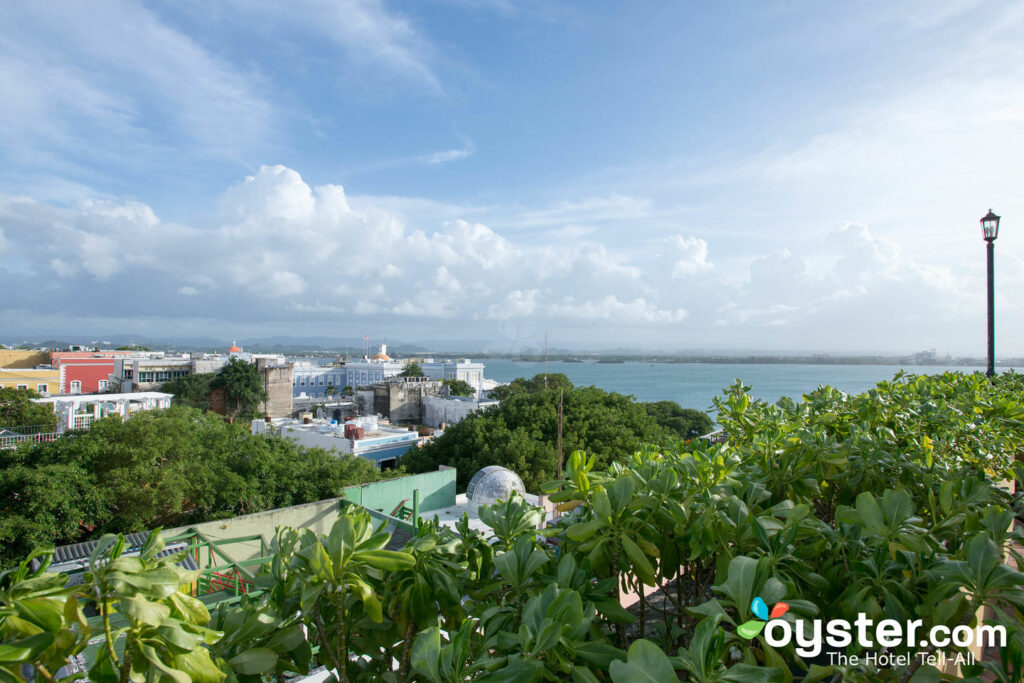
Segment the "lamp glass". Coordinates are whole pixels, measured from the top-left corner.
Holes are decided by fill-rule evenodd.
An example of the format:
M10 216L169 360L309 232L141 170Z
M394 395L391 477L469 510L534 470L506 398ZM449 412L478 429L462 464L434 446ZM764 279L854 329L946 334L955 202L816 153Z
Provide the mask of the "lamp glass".
M981 224L983 232L983 238L988 241L996 240L998 232L1000 217L989 210L988 214L981 219Z

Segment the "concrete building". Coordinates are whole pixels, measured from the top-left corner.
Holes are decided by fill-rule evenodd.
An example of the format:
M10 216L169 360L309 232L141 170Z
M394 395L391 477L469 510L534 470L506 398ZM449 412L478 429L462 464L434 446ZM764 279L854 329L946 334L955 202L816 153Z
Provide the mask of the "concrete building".
M187 355L171 356L136 358L120 358L115 360L114 372L111 377L112 381L116 380L121 392L144 391L152 391L157 389L166 382L192 374L192 357Z
M336 421L318 420L304 421L288 419L271 421L271 428L283 437L290 439L302 445L336 451L340 454L352 454L371 460L384 470L394 467L398 458L410 449L418 446L420 438L416 432L403 428L398 428L379 421L375 416L356 418L343 424ZM266 430L266 423L262 421L253 421L253 431L258 434Z
M474 411L499 405L499 401L488 399L483 399L476 397L442 396L437 394L427 394L423 400L423 413L422 424L436 428L458 423Z
M70 395L33 399L37 403L51 405L58 417L57 434L62 434L67 430L87 428L96 420L116 414L125 419L140 411L169 408L173 398L172 394L156 392L138 392L134 393L83 395Z
M266 357L260 357L255 359L257 369L263 380L267 397L263 403L263 412L266 417L278 418L291 417L293 408L292 377L293 368L290 363L283 362L283 358L273 359Z
M424 378L393 378L393 379L373 385L373 399L372 410L366 412L383 416L393 423L412 424L419 424L423 423L425 400L427 396L441 392L442 386L441 381Z

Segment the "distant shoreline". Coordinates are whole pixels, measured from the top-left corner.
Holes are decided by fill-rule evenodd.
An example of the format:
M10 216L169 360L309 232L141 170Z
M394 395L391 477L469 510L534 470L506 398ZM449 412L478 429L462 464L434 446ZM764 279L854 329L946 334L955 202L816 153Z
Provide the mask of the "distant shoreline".
M547 357L547 363L589 363L600 364L633 363L761 365L769 364L790 365L871 365L918 367L985 367L988 361L981 358L955 358L920 361L905 357L849 357L831 356L827 357L729 356L672 357L658 356L645 357L641 356L589 356L584 358L576 357ZM478 360L496 359L527 363L545 363L545 357L502 355L487 355L479 354L471 357ZM1009 358L996 361L997 367L1016 367L1024 364L1024 359Z

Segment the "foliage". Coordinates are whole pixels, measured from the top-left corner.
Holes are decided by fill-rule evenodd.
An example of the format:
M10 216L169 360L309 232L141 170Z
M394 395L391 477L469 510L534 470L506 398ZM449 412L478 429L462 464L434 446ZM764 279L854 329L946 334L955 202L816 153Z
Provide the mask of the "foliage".
M51 405L33 403L32 399L39 398L39 394L29 389L0 388L0 429L12 427L40 426L44 427L43 431L52 431L56 428L57 417Z
M528 490L536 490L543 482L553 478L557 470L557 407L561 393L563 404L563 446L565 454L580 448L596 456L598 467L606 467L613 461L636 451L646 443L667 443L672 440L633 398L591 387L574 388L563 383L564 375L549 375L550 387L543 389L543 374L533 379L513 382L516 387L498 406L473 413L423 448L408 452L400 462L412 472L432 471L442 464L456 467L458 471L458 486L464 490L473 474L487 465L501 465L514 471L522 478Z
M326 537L303 530L279 529L272 563L257 580L264 593L218 612L210 621L172 586L189 579L150 551L131 561L117 555L117 542L106 541L83 585L66 587L63 577L29 572L26 564L0 577L0 670L15 679L26 662L46 678L89 639L98 637L110 646L88 673L94 681L116 680L121 672L148 679L245 680L307 672L321 664L339 681L665 681L736 682L949 680L916 656L882 667L866 659L847 664L804 658L793 645L774 649L750 623L763 603L788 603L776 617L789 622L817 617L921 620L923 629L972 625L980 607L989 609L988 624L1004 627L1009 636L998 657L962 667L960 674L970 680L1020 681L1024 656L1024 576L1019 548L1024 535L1014 524L1022 499L999 486L1000 480L1024 474L1018 459L1024 447L1024 377L945 374L934 377L899 377L857 397L826 388L772 405L752 399L739 382L715 403L729 439L713 447L698 440L669 449L646 448L602 469L595 454L571 453L563 478L545 485L564 515L553 527L535 529L540 512L517 497L479 510L495 537L471 529L465 517L454 531L425 520L402 550L386 550L388 537L355 505L343 510ZM109 605L128 617L127 629L90 631L79 608ZM854 640L844 652L905 655L918 652L918 643L866 647ZM640 595L639 619L621 609L617 592L625 587ZM657 608L639 589L656 586L664 599Z
M251 434L245 425L227 424L219 415L176 406L164 411L144 411L123 422L118 415L94 423L89 431L54 441L0 452L0 562L7 563L26 554L35 546L82 541L108 531L130 532L193 523L331 498L344 486L378 480L384 476L370 461L356 457L341 457L323 450L299 446L288 440Z
M677 403L673 401L646 402L643 405L648 414L655 419L658 424L683 439L690 439L705 435L712 431L713 423L709 416L705 413L694 409L684 409Z
M449 395L454 396L474 396L476 392L472 386L463 380L455 379L445 379L442 383L448 390Z
M174 405L183 405L203 410L208 410L210 406L209 398L216 375L212 373L196 373L177 378L163 384L160 389L163 392L174 394Z
M397 376L405 378L424 377L424 372L418 363L411 361L406 363L402 371Z
M505 385L499 386L490 391L491 398L501 401L515 394L526 393L530 394L552 389L561 389L565 391L574 390L574 386L565 373L543 373L536 375L532 379L518 378Z
M231 405L232 415L243 417L257 417L261 415L260 404L267 399L267 392L262 378L255 364L246 362L232 357L220 371L211 383L211 388L220 388L224 390L226 407Z

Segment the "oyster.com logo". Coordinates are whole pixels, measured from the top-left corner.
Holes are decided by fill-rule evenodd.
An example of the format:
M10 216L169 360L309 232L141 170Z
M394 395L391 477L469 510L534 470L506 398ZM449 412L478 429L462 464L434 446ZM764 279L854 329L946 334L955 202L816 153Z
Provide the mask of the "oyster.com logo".
M759 596L752 601L751 608L754 614L759 619L753 619L745 622L737 628L737 633L745 639L752 639L761 632L770 620L778 618L784 615L789 610L789 605L784 602L777 602L772 608L770 612L763 598Z

